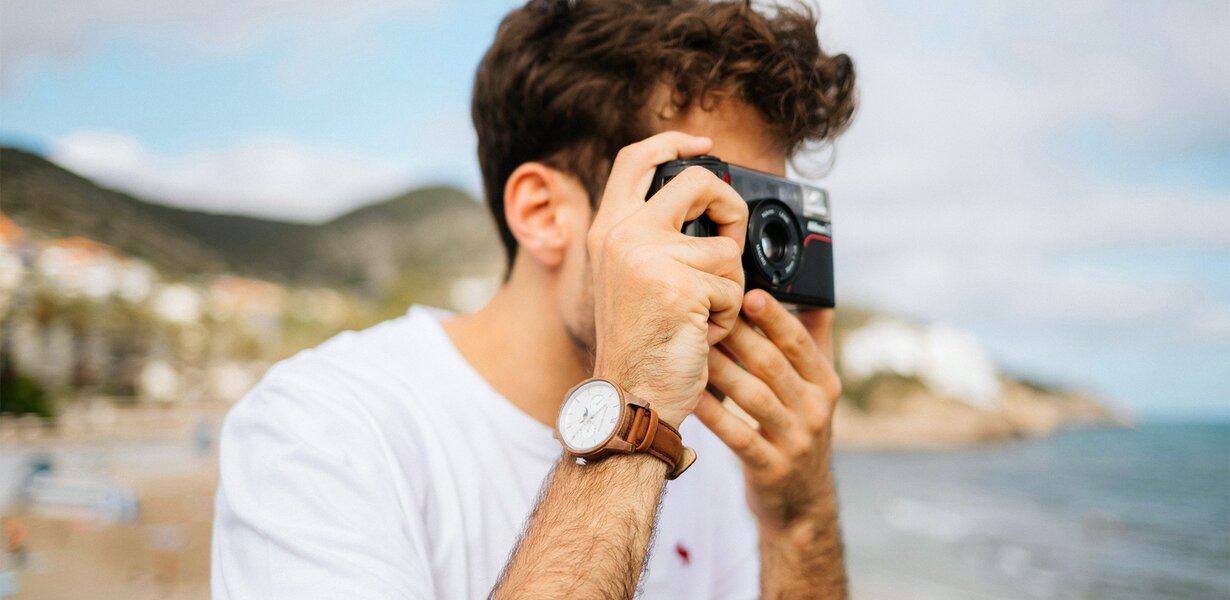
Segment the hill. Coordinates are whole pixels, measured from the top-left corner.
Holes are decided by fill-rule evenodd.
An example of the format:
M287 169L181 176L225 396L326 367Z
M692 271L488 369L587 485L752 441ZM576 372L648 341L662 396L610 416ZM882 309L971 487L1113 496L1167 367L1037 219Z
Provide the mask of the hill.
M423 276L491 273L499 271L502 258L496 235L483 207L458 189L439 187L417 189L358 209L321 224L305 224L242 216L206 213L160 205L102 187L39 156L13 148L0 148L0 210L19 225L42 237L81 236L109 244L130 255L145 259L167 274L190 275L229 272L289 283L343 286L366 290L386 290L407 269Z

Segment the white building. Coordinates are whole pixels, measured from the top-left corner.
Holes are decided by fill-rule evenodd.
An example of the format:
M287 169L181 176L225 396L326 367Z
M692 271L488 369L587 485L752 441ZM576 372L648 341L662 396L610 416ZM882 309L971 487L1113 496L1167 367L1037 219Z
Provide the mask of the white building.
M973 335L941 325L916 325L901 320L884 318L876 320L846 335L841 348L843 374L854 382L882 373L916 377L938 394L954 398L980 408L993 408L1002 392L998 370L987 352Z
M40 245L35 264L37 270L47 284L57 291L67 296L85 296L95 299L102 299L114 296L130 302L140 302L148 296L156 279L156 271L142 260L121 256L106 244L79 237L72 237L46 242Z

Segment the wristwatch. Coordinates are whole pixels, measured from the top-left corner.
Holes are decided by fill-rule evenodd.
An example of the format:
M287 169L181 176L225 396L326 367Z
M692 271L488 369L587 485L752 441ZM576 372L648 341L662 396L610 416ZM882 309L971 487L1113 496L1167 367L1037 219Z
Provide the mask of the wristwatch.
M647 403L640 400L608 379L592 378L580 383L569 391L559 414L555 437L560 440L567 454L582 465L616 454L647 453L667 463L671 469L666 479L674 480L695 462L696 454L693 450L684 446L679 432L670 424L660 420L657 412Z

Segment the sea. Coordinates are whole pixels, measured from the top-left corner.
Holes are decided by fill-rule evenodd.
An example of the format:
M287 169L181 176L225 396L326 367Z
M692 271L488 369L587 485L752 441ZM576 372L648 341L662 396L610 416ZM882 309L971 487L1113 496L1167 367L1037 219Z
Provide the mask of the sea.
M1230 425L1158 425L1131 430L1115 429L1070 431L1050 438L994 443L952 450L912 451L838 451L834 458L849 580L855 600L1074 599L1230 599ZM104 475L116 466L170 475L201 466L200 448L190 438L183 441L61 444L41 448L0 447L0 515L13 506L32 461L50 461L58 472Z
M893 599L1230 599L1230 424L1156 424L1133 430L1113 429L1071 431L1049 438L930 452L845 451L836 453L835 465L850 584L855 598Z

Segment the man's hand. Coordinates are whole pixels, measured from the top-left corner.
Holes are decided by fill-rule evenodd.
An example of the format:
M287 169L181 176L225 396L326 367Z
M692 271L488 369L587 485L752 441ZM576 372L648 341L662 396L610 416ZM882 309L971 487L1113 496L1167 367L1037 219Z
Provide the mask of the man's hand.
M695 409L695 415L738 455L744 464L748 503L760 526L765 597L844 597L844 574L834 492L829 463L831 417L842 387L832 365L832 310L811 310L796 318L764 290L747 292L742 306L748 320L740 319L731 334L709 353L709 382L760 423L758 430L729 411L708 391Z
M622 149L616 159L587 241L593 269L596 342L595 375L610 378L637 396L652 404L662 419L677 427L700 399L707 377L707 355L711 345L724 338L734 326L741 306L744 283L741 257L747 222L747 205L735 191L707 170L697 166L684 171L646 202L645 198L656 166L664 162L709 151L711 140L668 131ZM681 234L683 224L704 214L718 225L719 236L698 239Z
M646 202L653 171L660 162L708 152L711 141L669 131L623 149L616 160L587 241L593 269L596 337L595 375L612 379L654 406L662 420L677 426L699 401L706 380L709 345L723 338L735 325L742 302L743 280L741 257L748 207L730 187L702 168L686 170ZM559 461L492 596L496 598L632 598L638 585L668 467L663 462L644 453L611 458L581 467L569 460ZM707 213L723 235L710 238L690 238L680 233L683 223ZM586 562L577 569L578 556Z

